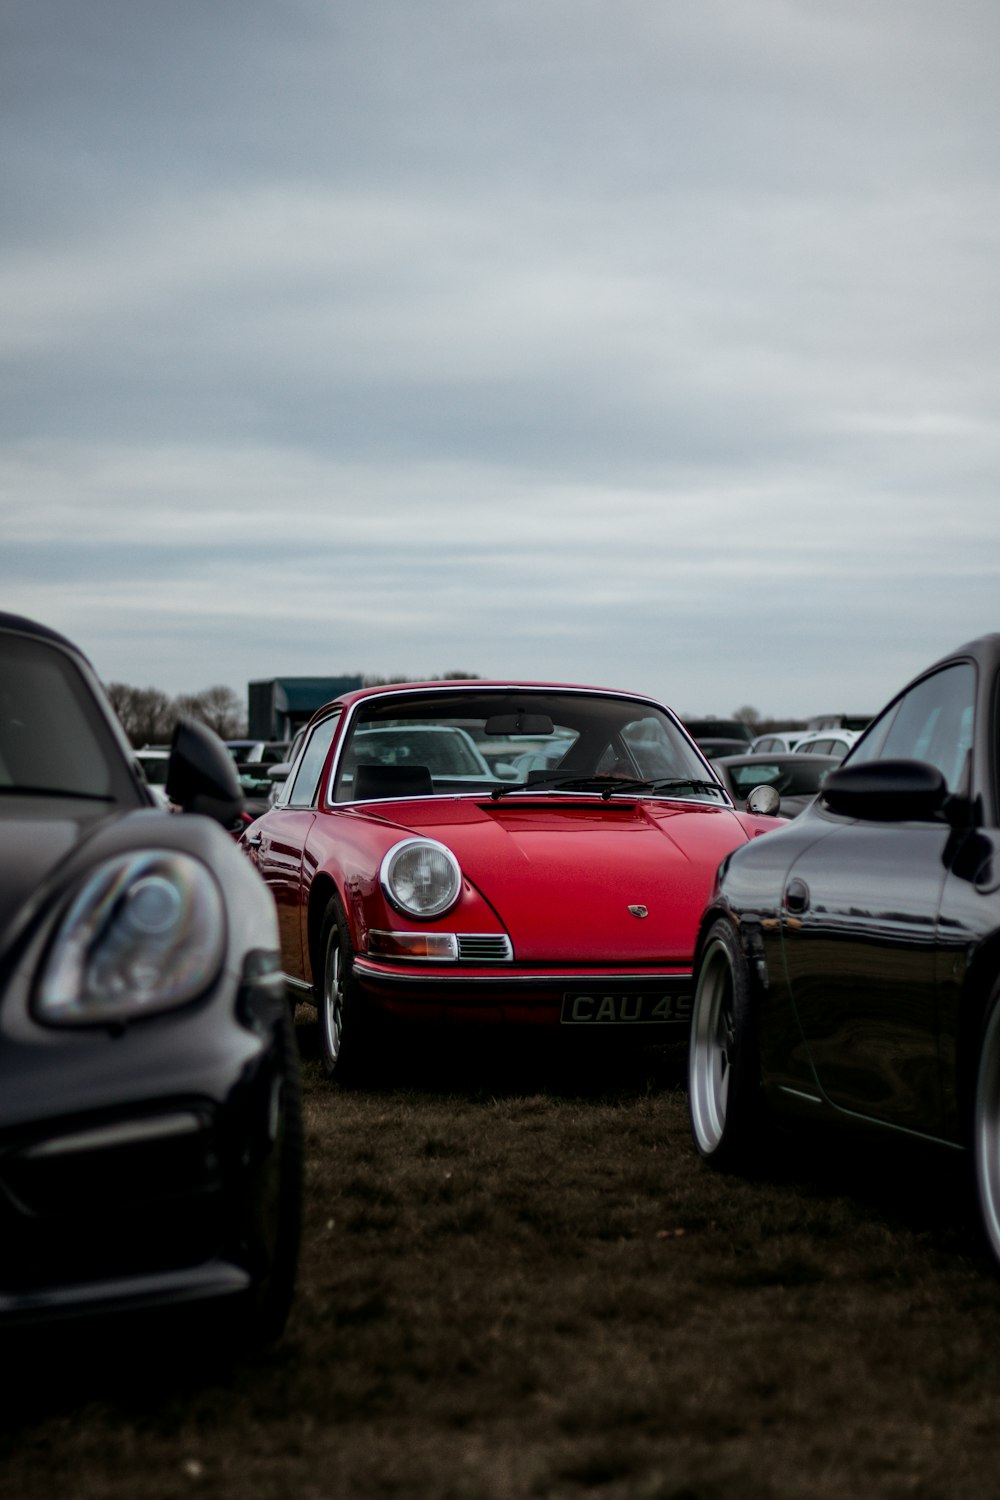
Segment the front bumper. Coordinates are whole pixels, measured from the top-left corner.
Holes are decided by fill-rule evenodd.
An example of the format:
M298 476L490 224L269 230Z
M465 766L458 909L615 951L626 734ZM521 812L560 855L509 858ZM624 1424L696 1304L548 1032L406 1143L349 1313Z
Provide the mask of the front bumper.
M390 964L359 955L354 958L353 975L365 999L378 1008L401 1019L426 1024L503 1024L515 1026L611 1026L619 1031L634 1030L647 1040L659 1028L689 1025L693 988L691 968L576 968L569 966L530 969L504 966ZM654 997L663 1004L637 1003L640 997Z
M272 1144L272 1098L283 1074L276 1025L239 1023L231 999L227 1005L210 1002L200 1014L163 1018L134 1027L130 1038L99 1034L41 1039L49 1087L36 1096L36 1106L29 1115L22 1090L9 1090L7 1107L0 1105L0 1322L11 1323L230 1296L252 1289L254 1270L246 1239L256 1181ZM13 1077L14 1062L8 1053L1 1058L0 1086ZM105 1053L118 1059L112 1086ZM46 1116L38 1108L39 1096L51 1109ZM255 1012L263 1023L266 996ZM15 1049L25 1065L28 1048Z

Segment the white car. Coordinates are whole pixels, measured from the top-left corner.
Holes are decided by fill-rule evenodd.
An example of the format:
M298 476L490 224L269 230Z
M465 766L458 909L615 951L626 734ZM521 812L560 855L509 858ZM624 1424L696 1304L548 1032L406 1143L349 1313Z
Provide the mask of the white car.
M853 745L860 737L861 732L844 728L812 731L803 735L795 746L796 753L818 754L836 756L842 759Z
M159 805L166 807L170 806L165 787L170 757L170 752L168 748L147 746L134 752L134 759L138 764Z
M752 741L749 748L750 753L772 754L779 754L788 753L796 750L806 731L785 729L773 731L755 737Z

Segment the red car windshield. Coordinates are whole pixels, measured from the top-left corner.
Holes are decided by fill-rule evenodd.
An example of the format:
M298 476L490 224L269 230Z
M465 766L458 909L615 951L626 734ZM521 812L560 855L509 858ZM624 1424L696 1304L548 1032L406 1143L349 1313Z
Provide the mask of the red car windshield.
M722 803L726 795L706 778L705 768L676 724L658 706L629 698L583 692L506 689L436 693L425 690L376 697L358 706L338 761L334 795L337 801L469 791L481 796L499 784L512 790L527 786L595 790L584 782L644 783L655 793L658 782L684 783L683 796Z

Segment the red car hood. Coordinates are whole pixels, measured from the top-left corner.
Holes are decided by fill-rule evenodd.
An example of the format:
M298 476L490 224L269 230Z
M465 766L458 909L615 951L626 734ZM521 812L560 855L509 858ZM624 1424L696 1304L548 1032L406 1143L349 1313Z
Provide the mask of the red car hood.
M414 804L405 825L452 848L466 877L494 909L512 939L517 961L586 964L690 963L698 925L720 861L733 848L746 842L749 836L734 812L725 808L664 803L580 802L521 805L501 801L487 807L467 800Z

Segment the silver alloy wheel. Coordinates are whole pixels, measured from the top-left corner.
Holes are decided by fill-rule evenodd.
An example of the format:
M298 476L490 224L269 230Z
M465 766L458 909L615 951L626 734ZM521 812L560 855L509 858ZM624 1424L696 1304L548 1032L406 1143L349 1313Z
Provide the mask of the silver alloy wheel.
M343 1034L343 956L339 932L335 928L330 934L327 946L321 1012L321 1022L325 1055L328 1068L332 1073L340 1057Z
M734 1037L734 988L731 957L724 942L717 938L710 942L703 959L694 1003L689 1056L689 1104L693 1132L698 1149L707 1157L717 1151L725 1133L731 1076L731 1053Z
M978 1199L983 1227L993 1258L1000 1263L1000 998L995 1003L984 1037L976 1093L973 1142Z

